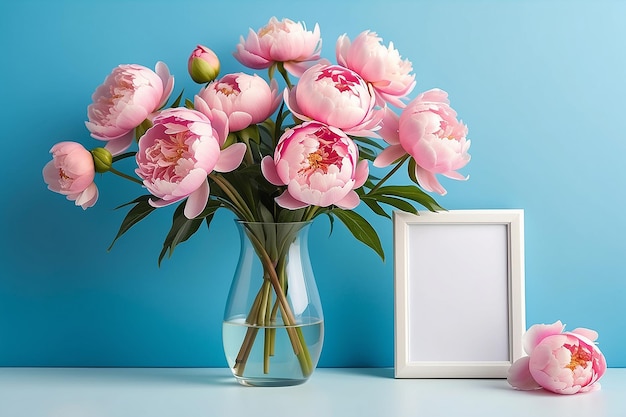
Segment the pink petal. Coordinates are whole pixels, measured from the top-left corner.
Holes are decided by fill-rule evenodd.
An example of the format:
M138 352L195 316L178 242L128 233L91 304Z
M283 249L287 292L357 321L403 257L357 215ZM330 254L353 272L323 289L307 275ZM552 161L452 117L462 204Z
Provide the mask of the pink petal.
M236 143L220 151L219 158L215 165L214 170L218 172L228 172L232 171L238 167L241 163L245 154L247 148L245 144L241 143Z
M589 339L589 341L593 342L597 340L598 336L598 332L595 331L590 329L584 328L578 328L568 332L578 335L580 335Z
M44 166L43 173L44 180L48 186L49 190L59 193L61 191L61 187L59 181L59 168L55 165L55 161L51 160Z
M446 91L436 88L424 92L418 97L421 101L425 102L438 103L444 103L449 104L450 102L448 98L448 94Z
M232 131L238 131L244 129L249 126L252 122L252 116L246 112L238 111L234 111L228 116L229 128Z
M436 175L432 172L424 169L418 165L416 168L416 174L418 181L419 185L427 191L432 192L436 192L441 195L445 195L447 192L439 182L436 177Z
M146 119L149 113L147 109L146 105L140 104L133 104L129 103L124 106L122 111L118 115L116 121L116 125L124 129L133 129Z
M326 59L321 59L316 61L302 61L298 62L290 61L284 62L284 68L291 74L298 78L300 78L304 72L308 69L313 66L321 63L329 65L332 63Z
M210 187L207 179L197 190L190 194L187 200L184 210L184 214L188 219L192 219L198 216L205 208L209 197Z
M351 190L345 197L335 203L337 206L343 209L353 209L359 205L360 201L360 199L358 195L355 191Z
M455 171L449 171L440 173L446 177L457 180L468 180L469 178L469 174L468 176L464 176L461 174Z
M298 87L296 84L293 88L289 89L285 89L283 92L283 99L286 105L289 109L294 117L300 120L307 121L311 120L310 118L303 114L297 105L296 93Z
M263 174L267 181L274 185L280 186L285 184L279 176L277 172L276 167L273 160L271 156L267 156L262 159L261 164L261 170Z
M199 111L204 114L211 119L210 115L211 113L211 109L203 98L199 95L195 95L194 98L194 106L195 110Z
M286 190L285 192L275 199L276 203L282 207L287 209L294 210L306 207L310 204L308 204L296 199Z
M355 175L355 183L353 189L361 187L367 181L369 174L369 166L367 160L361 160L357 165Z
M560 322L562 321L558 321L552 324L536 324L530 327L523 337L524 350L529 356L535 348L542 340L548 336L554 335L562 333L565 326Z
M228 136L229 131L228 116L222 111L214 109L207 114L206 114L211 121L211 125L215 131L220 147L224 144Z
M530 357L526 356L526 357L521 358L514 362L509 369L507 375L507 380L510 385L517 389L524 390L531 390L540 389L541 387L533 378L530 372L529 365Z
M134 137L134 129L133 129L123 136L117 139L109 140L105 146L106 149L114 156L118 155L127 150L131 145L133 141Z
M399 116L391 110L387 108L381 124L381 128L379 132L380 136L390 145L395 145L400 143L399 136Z
M377 90L376 91L376 95L381 97L383 101L385 101L391 105L395 106L399 108L405 108L406 104L401 100L401 97L397 97L396 95L392 94L387 94L381 91ZM413 89L416 83L415 82L411 84L410 88L406 89L409 90L409 91Z
M601 389L601 384L598 382L596 382L581 388L579 392L590 392L597 391Z
M407 153L401 145L397 144L398 145L392 145L384 149L376 158L373 163L374 166L381 168L390 165L397 160L405 155Z
M157 109L163 107L166 103L173 90L174 86L174 77L170 75L169 69L164 62L158 61L155 67L155 71L160 78L163 84L163 93L159 104Z
M157 200L151 199L149 200L149 204L153 207L157 208L164 207L179 201L183 199L184 197L185 196L175 197L167 196L170 198L166 200L164 199L155 199Z
M186 176L179 182L171 192L172 198L184 198L196 191L199 187L204 186L204 182L206 181L207 173L205 170L198 168L194 168L188 172Z

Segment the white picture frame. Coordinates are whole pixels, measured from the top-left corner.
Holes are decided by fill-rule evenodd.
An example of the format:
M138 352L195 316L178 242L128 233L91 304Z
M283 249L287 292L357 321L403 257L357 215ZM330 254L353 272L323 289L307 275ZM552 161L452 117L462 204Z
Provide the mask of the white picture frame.
M519 209L490 209L486 210L454 210L442 212L393 213L394 245L394 333L395 340L394 369L396 378L505 378L510 365L523 355L522 336L525 330L524 281L524 212Z

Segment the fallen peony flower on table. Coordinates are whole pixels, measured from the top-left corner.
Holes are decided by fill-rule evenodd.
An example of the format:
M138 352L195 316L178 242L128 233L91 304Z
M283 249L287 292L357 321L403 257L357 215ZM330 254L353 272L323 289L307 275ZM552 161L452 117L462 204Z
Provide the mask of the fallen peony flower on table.
M544 389L559 394L572 394L600 390L598 381L605 372L607 367L605 358L595 343L599 333L589 329L579 328L569 332L564 332L565 325L558 321L552 324L537 324L530 327L523 338L524 349L528 356L519 359L513 363L509 370L507 379L510 385L517 389L524 390Z

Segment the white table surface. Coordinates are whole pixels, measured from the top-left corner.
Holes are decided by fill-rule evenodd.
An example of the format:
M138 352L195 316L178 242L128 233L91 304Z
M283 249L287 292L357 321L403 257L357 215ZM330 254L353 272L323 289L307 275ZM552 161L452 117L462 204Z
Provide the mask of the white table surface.
M425 416L535 417L546 416L626 417L626 369L610 368L602 379L602 389L596 392L566 396L551 394L544 391L523 392L514 390L503 379L393 379L393 369L369 368L319 368L304 385L276 388L245 387L237 384L228 369L186 368L0 368L0 417L143 417L247 416L298 417L370 416L385 417Z

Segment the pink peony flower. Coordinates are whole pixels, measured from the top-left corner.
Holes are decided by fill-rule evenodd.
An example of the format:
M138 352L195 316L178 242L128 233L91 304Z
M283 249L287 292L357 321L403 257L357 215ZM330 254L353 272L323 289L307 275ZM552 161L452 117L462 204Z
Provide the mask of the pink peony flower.
M98 87L92 96L93 103L88 106L88 116L89 120L86 125L92 136L97 139L107 141L106 147L114 156L127 149L132 143L134 129L166 103L173 89L174 80L165 64L159 61L156 66L156 72L139 65L121 65L117 67L108 75L103 84Z
M315 120L343 130L347 134L362 136L378 136L374 133L378 128L384 114L384 109L375 108L376 102L373 90L356 72L338 65L317 64L306 71L302 76L298 84L289 91L285 91L284 98L287 105L293 114L300 119L308 121Z
M405 107L399 117L389 110L385 114L381 134L386 142L391 145L381 152L374 162L374 166L381 167L388 166L396 160L408 153L416 162L416 176L421 187L428 191L445 195L446 191L436 178L437 173L453 179L461 180L468 179L455 171L466 165L470 159L468 152L470 141L466 139L467 127L456 119L456 112L450 107L446 92L438 89L433 89L419 95Z
M581 328L568 332L563 332L565 325L558 321L550 325L541 324L532 326L524 336L524 349L528 355L514 362L508 373L508 382L517 389L526 390L543 388L558 394L572 394L600 389L598 381L606 371L606 362L603 355L594 342L599 334L593 330Z
M276 111L281 99L275 79L269 84L262 78L257 75L251 75L243 73L227 74L220 79L212 82L202 90L195 98L195 108L207 115L217 110L222 111L228 118L229 130L233 132L241 130L251 125L264 121Z
M360 200L354 189L362 186L368 178L369 170L366 160L358 161L358 147L344 132L318 122L306 122L285 132L278 142L273 158L267 155L262 161L261 168L266 180L275 185L287 185L287 190L275 200L283 208L296 209L312 205L324 207L335 205L344 209L351 209L357 206Z
M198 216L206 206L210 191L207 175L214 171L229 172L238 167L242 160L246 149L244 144L236 143L220 151L227 134L227 123L225 118L211 120L205 115L197 111L184 108L175 108L162 111L153 121L153 125L139 140L139 150L136 155L137 166L136 173L142 179L145 186L159 200L150 200L150 204L155 207L163 207L188 197L184 212L185 216L190 219Z
M316 24L313 31L307 31L305 25L300 22L296 23L288 19L278 20L273 16L266 26L255 32L250 28L247 39L241 38L234 56L238 61L249 68L258 69L268 68L275 63L280 62L284 63L284 68L293 75L298 77L309 67L320 58L321 43L319 26Z
M220 69L220 61L216 54L210 49L202 45L198 45L191 54L188 60L188 71L192 79L197 83L206 83L214 80L218 76Z
M402 59L399 53L390 41L388 48L382 45L382 39L374 32L364 31L356 37L353 43L345 34L339 37L336 46L336 57L338 63L356 72L366 81L372 85L381 105L386 102L401 108L406 105L401 101L413 90L415 84L415 76L412 72L412 65L410 61Z
M79 143L66 141L58 143L51 148L50 152L53 156L53 160L47 163L43 170L43 177L50 190L67 196L67 200L74 201L76 205L86 209L95 205L98 198L98 189L94 182L95 172L94 162L91 153Z

